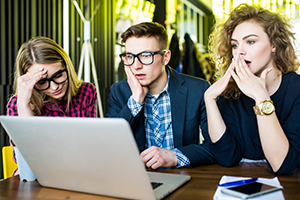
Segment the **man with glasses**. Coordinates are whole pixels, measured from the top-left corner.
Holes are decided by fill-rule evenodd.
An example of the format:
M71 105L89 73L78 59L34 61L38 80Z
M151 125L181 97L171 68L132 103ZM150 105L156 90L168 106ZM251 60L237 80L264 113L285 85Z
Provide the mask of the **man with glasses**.
M205 106L203 98L205 90L209 87L209 83L201 79L177 73L167 65L170 59L171 53L167 48L168 42L167 32L163 26L157 23L149 22L144 22L130 27L121 35L122 41L125 45L126 52L119 55L124 65L127 79L112 85L109 100L109 107L106 117L120 117L126 119L130 124L140 151L141 151L141 157L146 166L153 169L161 167L178 167L191 166L215 163L215 159L209 149ZM206 142L200 145L200 135L199 130L200 126Z

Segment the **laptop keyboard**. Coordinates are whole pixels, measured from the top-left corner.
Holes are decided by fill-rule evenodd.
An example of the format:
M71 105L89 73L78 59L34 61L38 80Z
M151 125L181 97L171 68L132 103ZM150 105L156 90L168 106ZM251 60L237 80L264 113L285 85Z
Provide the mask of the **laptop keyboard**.
M151 182L152 188L155 189L163 184L164 183L156 182Z

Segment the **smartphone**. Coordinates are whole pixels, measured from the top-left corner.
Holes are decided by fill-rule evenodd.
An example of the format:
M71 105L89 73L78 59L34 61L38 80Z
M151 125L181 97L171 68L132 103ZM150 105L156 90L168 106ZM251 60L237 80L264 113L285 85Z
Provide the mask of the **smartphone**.
M240 198L245 199L261 195L273 192L279 190L283 189L283 187L281 186L275 186L263 183L257 181L247 184L243 184L243 185L225 188L221 190L224 193L235 196Z

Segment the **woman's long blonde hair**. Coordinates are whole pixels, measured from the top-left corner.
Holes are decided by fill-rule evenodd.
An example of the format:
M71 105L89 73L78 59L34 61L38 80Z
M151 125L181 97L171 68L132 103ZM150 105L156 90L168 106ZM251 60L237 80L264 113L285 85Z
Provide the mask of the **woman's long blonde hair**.
M262 27L269 38L271 44L275 46L276 52L272 55L274 66L284 74L294 71L297 71L299 64L295 50L292 43L295 41L294 33L290 32L291 26L288 20L282 16L260 7L254 6L250 6L246 4L239 4L230 14L228 19L224 22L216 25L214 30L210 38L210 43L209 47L212 58L216 64L218 70L216 74L216 78L222 77L230 65L233 56L232 53L231 40L232 34L236 26L246 21L253 21ZM225 98L237 98L240 96L241 92L232 78L223 94Z
M76 95L83 81L78 80L77 75L75 71L72 63L69 57L62 47L50 38L39 36L31 39L27 42L22 45L19 50L17 56L15 66L15 73L14 86L15 96L18 92L17 83L17 79L21 76L25 74L30 67L34 64L45 64L60 63L66 67L68 75L68 88L64 97L65 100L67 100L67 109L69 109L72 101L72 97ZM31 108L34 113L39 113L40 115L40 110L45 103L50 102L56 102L52 98L46 95L42 92L35 89L33 89L31 100Z

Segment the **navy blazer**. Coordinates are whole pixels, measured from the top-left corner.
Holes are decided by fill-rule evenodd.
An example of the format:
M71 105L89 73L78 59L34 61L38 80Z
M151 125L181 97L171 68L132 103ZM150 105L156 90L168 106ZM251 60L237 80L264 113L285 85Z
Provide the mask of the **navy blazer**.
M215 158L210 149L208 135L207 120L204 99L204 93L210 84L205 80L187 75L179 74L174 70L167 66L166 69L170 75L170 81L168 90L170 94L171 107L172 123L174 146L189 158L190 162L190 166L194 166L208 164L216 163ZM144 112L140 112L135 118L127 105L128 100L132 94L131 90L126 80L125 80L112 84L108 102L109 106L106 117L118 117L126 119L130 124L140 152L145 149L145 123ZM205 140L203 144L199 145L200 136L199 131L200 126Z

